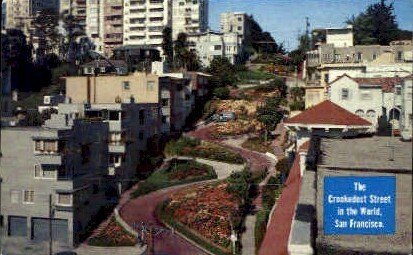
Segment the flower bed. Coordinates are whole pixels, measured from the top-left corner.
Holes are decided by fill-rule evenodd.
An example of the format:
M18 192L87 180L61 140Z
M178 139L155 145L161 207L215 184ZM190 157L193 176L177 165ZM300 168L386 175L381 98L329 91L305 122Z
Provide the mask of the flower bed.
M131 195L132 198L147 194L154 191L172 186L193 182L213 179L218 178L213 168L210 166L193 161L175 160L177 161L172 160L166 168L153 172L150 177L141 183L140 183L138 187Z
M226 254L231 252L231 244L230 240L231 230L230 216L238 215L240 202L238 198L226 190L229 184L226 181L213 184L206 184L201 186L188 188L171 195L170 199L167 204L162 207L161 218L169 223L174 222L174 227L180 225L188 229L183 231L190 234L189 238L195 237L205 242L209 243L209 248L213 247L218 250L220 250L219 254Z
M174 156L178 155L185 156L196 157L219 161L228 163L237 164L241 164L245 162L241 155L221 146L214 143L203 141L202 142L196 139L185 138L181 138L180 140L174 141L168 143L165 149L165 154L170 156Z
M135 237L128 232L112 217L108 225L95 236L90 238L87 243L92 246L112 247L119 246L135 246L137 242Z
M242 120L244 119L236 119L238 120L221 123L217 123L214 127L212 131L212 136L218 138L229 136L243 135L244 134L253 133L261 131L263 129L263 125L258 120L254 119Z

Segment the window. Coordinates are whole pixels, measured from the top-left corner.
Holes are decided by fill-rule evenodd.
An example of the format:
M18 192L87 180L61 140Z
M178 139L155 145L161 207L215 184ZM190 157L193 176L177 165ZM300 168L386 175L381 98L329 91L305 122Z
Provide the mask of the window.
M359 52L357 54L357 60L360 61L362 60L362 54L363 53Z
M364 111L359 109L359 110L356 111L355 114L360 117L364 117Z
M360 95L361 100L371 100L372 98L372 96L370 92L368 91L364 91L366 92L362 92Z
M401 95L402 93L402 88L399 86L398 85L395 89L396 95Z
M67 206L71 206L72 204L72 194L68 193L60 193L58 194L57 195L57 203L58 205Z
M166 124L167 122L167 117L166 116L162 116L162 120L161 118L163 124Z
M329 81L329 74L324 74L324 80L327 84Z
M57 148L56 143L58 142L54 141L44 141L44 150L47 152L57 152Z
M82 164L85 164L91 161L90 160L91 155L89 145L82 145L81 148L81 154L82 160Z
M139 139L142 140L144 139L144 133L145 132L141 131L139 133Z
M12 204L16 204L19 203L19 199L20 191L18 190L11 190L10 195L10 199Z
M34 172L35 172L34 176L37 178L41 178L41 166L39 165L35 165L35 167Z
M36 179L37 178L50 179L54 179L56 178L57 168L50 165L49 166L45 165L43 166L39 165L35 165L34 174Z
M166 107L169 106L169 99L163 99L161 100L162 106L162 107Z
M341 91L341 100L348 100L349 98L349 90L345 88L344 87Z
M141 109L143 110L139 110L139 123L140 125L144 125L145 123L145 110Z
M147 84L147 90L149 91L153 91L154 90L155 82L153 81L148 81Z
M130 90L130 82L128 81L123 81L122 84L123 90Z
M37 140L35 142L35 151L42 151L44 150L44 146L43 141Z
M222 46L220 45L214 45L214 50L221 50L222 48Z
M374 119L376 116L376 112L373 110L368 110L366 116L370 119Z
M398 61L402 60L403 52L402 51L398 51L397 54L397 60L400 60Z
M373 59L374 61L377 57L377 54L375 52L373 55Z
M30 204L34 203L34 191L32 190L24 190L23 193L23 203Z
M241 31L243 29L241 28L243 27L239 26L237 27L238 31Z

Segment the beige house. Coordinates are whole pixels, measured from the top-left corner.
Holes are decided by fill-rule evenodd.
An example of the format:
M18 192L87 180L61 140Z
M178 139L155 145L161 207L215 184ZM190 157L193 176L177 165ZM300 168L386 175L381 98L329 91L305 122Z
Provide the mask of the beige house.
M393 41L388 46L372 45L353 45L353 36L352 27L341 29L326 29L326 43L317 43L317 49L307 52L306 71L307 75L305 104L307 108L327 99L327 87L330 82L345 74L355 78L400 77L405 77L412 74L413 50L412 41Z

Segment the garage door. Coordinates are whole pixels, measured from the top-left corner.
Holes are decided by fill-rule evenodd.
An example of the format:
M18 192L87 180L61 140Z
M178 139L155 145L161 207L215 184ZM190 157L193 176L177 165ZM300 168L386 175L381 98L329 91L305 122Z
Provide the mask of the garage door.
M50 239L49 230L49 219L45 218L32 218L32 239L38 241L47 241ZM65 244L68 240L68 222L67 220L57 219L53 219L52 222L52 236L53 240L58 241L65 242Z
M9 216L8 221L9 221L9 225L8 232L10 236L27 236L27 217L15 216Z

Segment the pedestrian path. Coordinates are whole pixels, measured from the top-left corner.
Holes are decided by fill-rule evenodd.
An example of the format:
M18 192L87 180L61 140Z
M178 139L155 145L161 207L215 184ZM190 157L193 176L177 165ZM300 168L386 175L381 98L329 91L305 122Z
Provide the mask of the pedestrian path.
M255 231L256 215L248 215L245 220L245 227L246 229L241 238L242 248L242 255L254 255L255 253Z
M74 252L78 255L102 255L106 254L121 255L137 255L144 254L145 250L145 247L138 246L132 247L102 247L90 246L83 244L82 245L75 249Z

